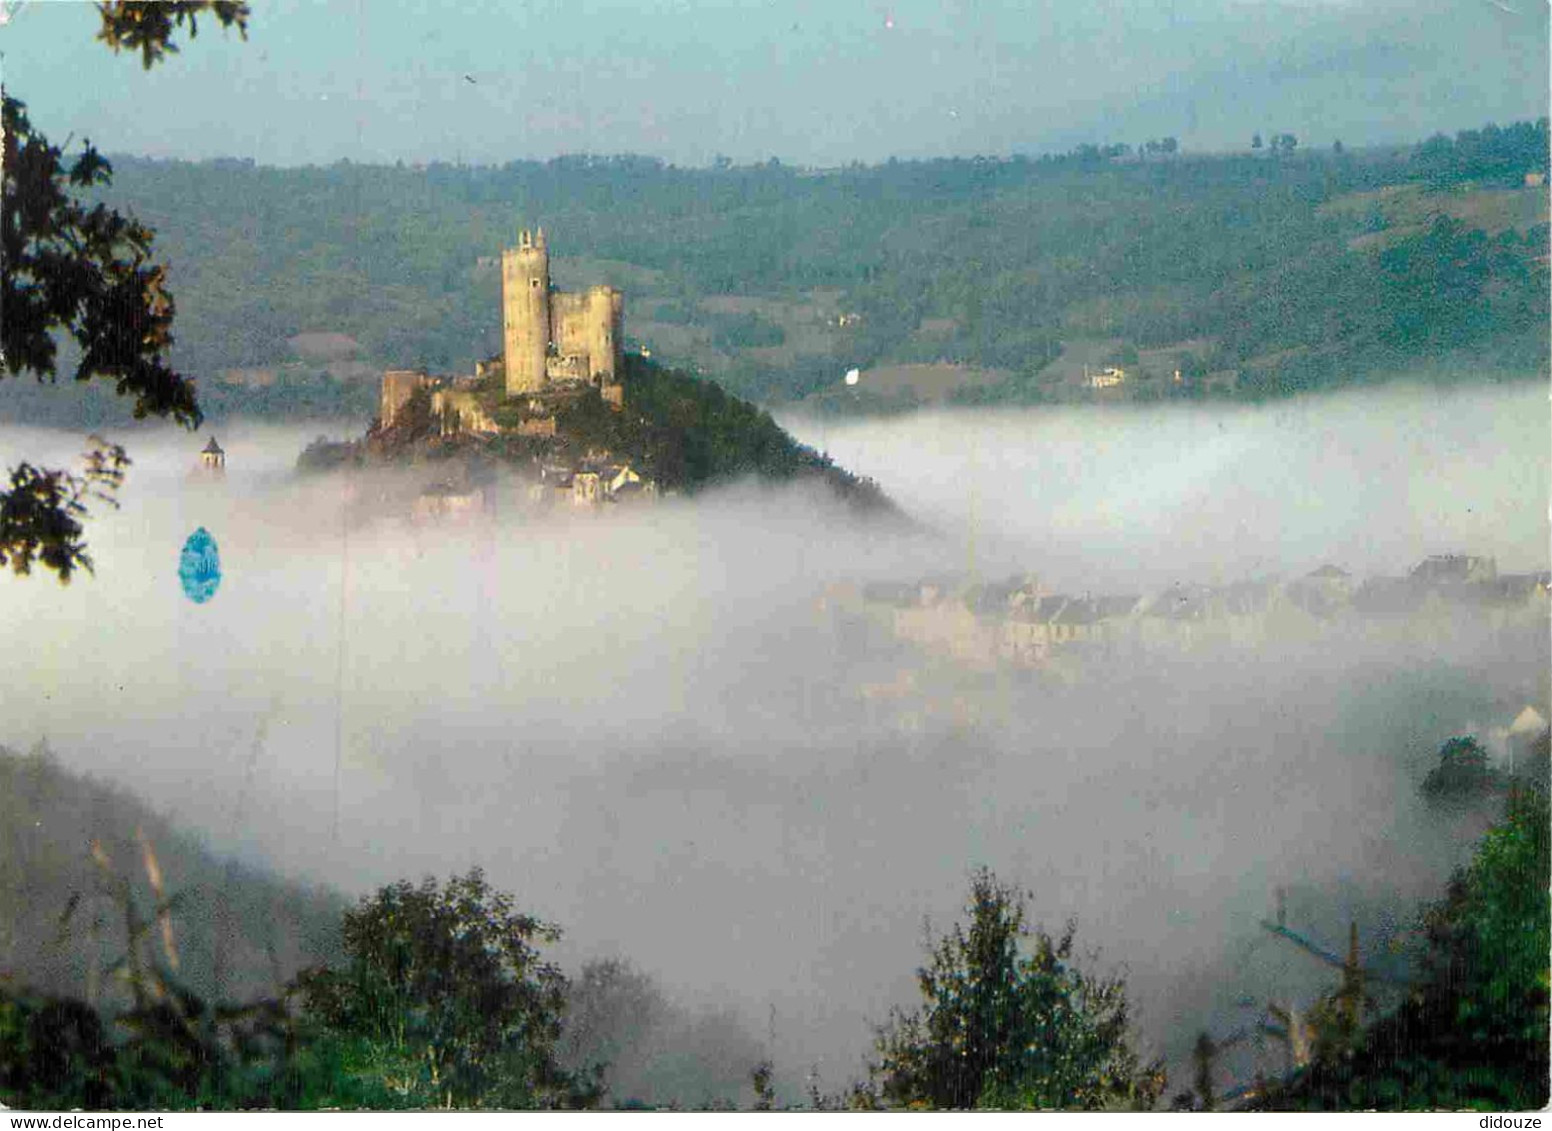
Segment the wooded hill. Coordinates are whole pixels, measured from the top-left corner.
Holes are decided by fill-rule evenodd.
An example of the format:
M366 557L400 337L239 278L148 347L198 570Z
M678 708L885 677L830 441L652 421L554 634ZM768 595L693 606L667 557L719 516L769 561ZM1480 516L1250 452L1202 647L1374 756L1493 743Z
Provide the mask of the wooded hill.
M547 464L579 466L589 451L606 451L667 490L690 492L751 477L769 483L815 483L860 514L904 517L873 480L852 475L825 455L797 442L764 411L708 382L628 354L618 376L625 393L624 411L615 412L592 390L559 409L557 436L442 437L430 415L428 397L413 398L395 427L346 444L320 439L303 452L297 465L301 471L328 471L345 465L402 464L458 459L530 469Z
M625 290L628 345L764 405L817 395L843 409L943 397L979 401L1274 395L1427 371L1463 381L1547 372L1547 189L1526 184L1547 170L1547 119L1385 150L1303 150L1289 134L1239 154L1187 155L1168 145L1081 147L1063 156L938 160L806 171L777 164L682 170L645 157L573 157L492 167L351 165L274 170L236 159L191 163L117 157L109 198L155 228L177 301L175 364L199 378L201 403L210 415L369 414L380 369L400 365L458 372L499 351L499 255L522 223L541 222L570 256L553 261L557 286L609 282ZM0 390L0 415L42 422L104 411L103 403L15 386ZM925 379L896 389L870 381L837 395L845 370L920 365ZM1121 389L1088 390L1083 369L1109 365L1128 370Z

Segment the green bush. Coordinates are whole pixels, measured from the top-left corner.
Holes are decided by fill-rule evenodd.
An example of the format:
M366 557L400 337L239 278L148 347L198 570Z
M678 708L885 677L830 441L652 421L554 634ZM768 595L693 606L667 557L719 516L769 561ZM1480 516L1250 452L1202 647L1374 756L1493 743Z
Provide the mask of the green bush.
M1433 769L1423 783L1423 793L1431 799L1446 800L1471 798L1493 789L1501 783L1501 776L1489 766L1487 753L1473 737L1455 737L1445 742L1439 753L1439 765Z
M917 972L923 1005L913 1012L897 1011L876 1037L879 1060L872 1069L885 1101L897 1106L935 1108L1063 1109L1152 1108L1165 1085L1160 1064L1141 1065L1130 1046L1124 982L1087 976L1071 964L1074 930L1070 924L1060 939L1024 927L1024 896L983 869L972 877L968 930L959 924L933 947L928 965ZM1033 953L1024 955L1021 943L1032 937Z

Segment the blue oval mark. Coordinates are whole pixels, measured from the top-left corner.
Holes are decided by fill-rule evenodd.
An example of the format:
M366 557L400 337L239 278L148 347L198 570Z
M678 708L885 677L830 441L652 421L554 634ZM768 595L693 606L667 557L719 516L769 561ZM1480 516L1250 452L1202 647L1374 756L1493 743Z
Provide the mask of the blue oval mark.
M218 548L214 538L202 527L191 534L182 548L178 573L184 592L188 598L197 604L204 604L214 595L220 584L221 572Z

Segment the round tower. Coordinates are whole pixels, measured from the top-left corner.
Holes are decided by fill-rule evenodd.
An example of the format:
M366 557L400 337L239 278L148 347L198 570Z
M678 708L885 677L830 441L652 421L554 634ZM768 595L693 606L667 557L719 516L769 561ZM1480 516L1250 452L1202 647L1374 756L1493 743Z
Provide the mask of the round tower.
M546 365L551 337L549 261L542 227L535 234L522 229L517 247L504 250L502 258L504 354L506 393L511 396L539 391L546 384Z
M611 286L592 286L588 292L587 323L587 347L589 358L589 378L596 383L611 383L618 373L622 342L621 327L623 305L621 293Z

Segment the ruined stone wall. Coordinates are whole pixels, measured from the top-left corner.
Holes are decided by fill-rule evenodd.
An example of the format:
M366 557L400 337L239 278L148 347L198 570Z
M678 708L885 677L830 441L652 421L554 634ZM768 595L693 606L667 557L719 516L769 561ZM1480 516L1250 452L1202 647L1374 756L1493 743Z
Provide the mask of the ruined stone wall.
M587 321L588 310L585 293L557 292L552 295L552 317L553 339L558 353L563 356L568 355L587 354L589 347L589 337Z
M555 374L578 375L595 384L608 384L619 370L621 357L623 296L613 287L599 286L580 293L555 292L551 297L552 332L556 351L561 359L576 359L558 368L554 358L550 368Z
M389 370L384 373L381 390L379 417L381 426L385 428L393 426L404 406L418 389L428 387L433 383L431 378L420 370Z
M573 381L586 381L588 369L586 354L565 354L558 356L553 356L548 359L546 371L548 382Z
M498 434L502 429L478 402L473 392L460 390L439 390L432 395L432 410L434 416L439 422L442 435L473 434Z
M553 437L557 434L557 420L555 416L551 416L529 418L519 421L515 432L520 436Z

